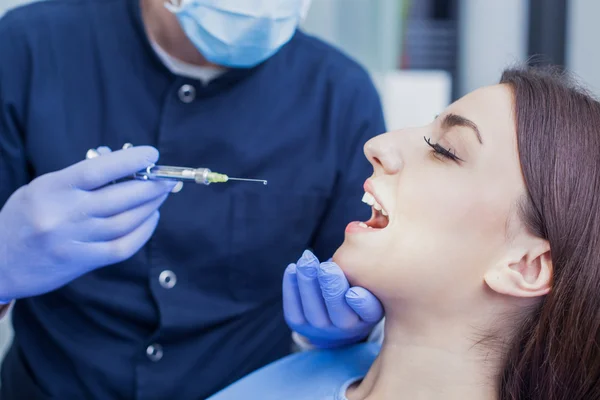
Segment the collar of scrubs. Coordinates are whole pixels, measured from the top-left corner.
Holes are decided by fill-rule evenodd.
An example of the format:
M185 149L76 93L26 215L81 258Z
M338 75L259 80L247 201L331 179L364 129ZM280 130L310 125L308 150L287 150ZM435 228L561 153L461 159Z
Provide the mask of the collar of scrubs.
M167 68L174 74L185 77L201 81L203 85L206 85L216 78L223 74L226 70L213 67L201 66L186 63L169 55L166 51L159 46L156 42L152 41L151 44L155 52Z

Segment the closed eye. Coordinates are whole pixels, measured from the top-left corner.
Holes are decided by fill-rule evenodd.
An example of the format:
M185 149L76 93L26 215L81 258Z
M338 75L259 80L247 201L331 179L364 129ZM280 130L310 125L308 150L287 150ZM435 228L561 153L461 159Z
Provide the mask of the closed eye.
M424 137L425 142L431 147L434 154L440 156L458 163L459 161L463 162L465 161L460 158L450 149L444 147L437 143L432 143L430 138Z

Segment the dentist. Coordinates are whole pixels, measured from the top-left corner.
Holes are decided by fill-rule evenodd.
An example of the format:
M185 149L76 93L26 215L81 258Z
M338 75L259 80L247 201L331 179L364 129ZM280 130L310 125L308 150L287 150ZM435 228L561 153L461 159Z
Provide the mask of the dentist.
M11 10L0 21L0 301L13 307L14 341L2 365L1 399L198 399L207 397L250 372L291 352L292 342L287 318L299 344L328 347L365 340L382 315L380 303L368 292L350 286L335 264L320 264L316 257L326 260L342 242L344 226L350 221L368 217L361 203L362 185L371 172L361 148L369 138L385 131L380 101L369 76L359 65L335 49L297 29L309 3L302 0L190 0L48 0ZM269 186L230 183L222 186L189 186L171 196L172 184L132 181L110 183L155 163L211 168L235 176L260 177L269 181ZM281 277L287 264L308 248L314 250L286 271L289 284L285 290L286 316L282 311ZM101 158L81 161L88 149L100 147ZM112 152L128 141L141 146Z

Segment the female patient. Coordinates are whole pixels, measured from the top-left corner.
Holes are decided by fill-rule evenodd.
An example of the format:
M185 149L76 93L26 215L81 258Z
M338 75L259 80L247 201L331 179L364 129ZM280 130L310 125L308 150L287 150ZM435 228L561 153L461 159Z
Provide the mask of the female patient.
M383 134L367 143L364 150L375 171L365 184L365 202L373 206L373 217L367 223L355 222L348 225L345 241L334 257L352 284L368 288L381 300L386 312L385 339L380 349L374 344L363 344L339 350L316 350L289 356L247 377L216 395L214 399L399 399L600 400L600 104L570 84L563 75L540 70L506 70L499 85L479 89L451 105L428 126ZM298 263L312 262L307 252Z

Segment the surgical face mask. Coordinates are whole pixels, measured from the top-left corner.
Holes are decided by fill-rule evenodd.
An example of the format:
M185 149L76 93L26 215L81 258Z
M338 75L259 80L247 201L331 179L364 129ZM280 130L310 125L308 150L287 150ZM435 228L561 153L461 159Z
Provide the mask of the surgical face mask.
M275 53L290 40L301 20L306 16L311 0L171 0L164 5L176 15L185 33L208 62L228 67L252 67L264 61Z

